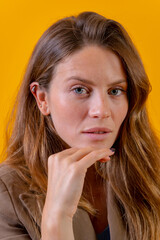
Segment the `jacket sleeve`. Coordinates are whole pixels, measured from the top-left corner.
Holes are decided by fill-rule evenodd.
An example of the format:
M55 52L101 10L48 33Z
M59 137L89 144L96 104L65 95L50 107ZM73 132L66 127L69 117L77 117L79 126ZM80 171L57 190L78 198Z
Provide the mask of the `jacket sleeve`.
M22 224L19 220L15 211L13 203L9 193L5 185L0 178L0 240L31 240L31 239L26 230Z

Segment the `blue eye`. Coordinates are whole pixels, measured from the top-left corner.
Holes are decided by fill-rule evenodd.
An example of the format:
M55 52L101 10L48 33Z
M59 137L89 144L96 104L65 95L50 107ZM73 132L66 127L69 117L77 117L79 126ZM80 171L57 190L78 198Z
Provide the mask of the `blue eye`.
M87 93L86 89L85 89L81 87L76 87L78 88L73 89L75 93L80 95L81 94L86 94Z
M121 94L123 93L121 92L126 92L122 89L112 89L110 92L111 95L117 96Z

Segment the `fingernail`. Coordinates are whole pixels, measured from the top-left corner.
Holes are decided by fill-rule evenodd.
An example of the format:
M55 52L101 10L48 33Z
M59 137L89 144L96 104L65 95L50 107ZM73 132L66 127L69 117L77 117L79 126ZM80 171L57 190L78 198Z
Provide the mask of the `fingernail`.
M111 151L114 152L117 150L114 148L110 148Z

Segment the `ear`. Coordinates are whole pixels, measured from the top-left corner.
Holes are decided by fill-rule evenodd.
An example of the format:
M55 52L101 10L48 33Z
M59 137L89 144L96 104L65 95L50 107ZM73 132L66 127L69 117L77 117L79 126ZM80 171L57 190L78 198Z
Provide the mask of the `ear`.
M50 113L49 107L48 104L48 96L46 91L39 86L39 83L35 82L32 82L30 85L30 90L33 95L35 98L39 109L43 115L49 115Z

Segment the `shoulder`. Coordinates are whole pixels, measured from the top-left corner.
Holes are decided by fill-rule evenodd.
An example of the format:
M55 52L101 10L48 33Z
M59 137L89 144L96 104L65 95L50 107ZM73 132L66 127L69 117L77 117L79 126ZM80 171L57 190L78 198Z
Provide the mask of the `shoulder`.
M0 165L0 203L1 201L0 209L0 213L1 215L4 210L4 215L8 215L18 219L19 212L22 207L22 205L19 197L24 191L25 193L27 189L27 185L21 179L18 175L15 169L9 166L5 165L1 164L3 165Z
M34 222L32 216L29 211L29 209L25 206L24 202L21 197L22 196L26 194L29 190L29 186L22 180L18 174L15 169L9 166L2 164L0 167L0 222L0 239L2 239L7 236L12 236L11 239L17 239L21 234L22 236L23 237L19 239L30 239L29 235L30 236L34 238L32 239L38 239L39 234L39 230L35 232L35 226L38 226ZM31 200L29 199L31 198L27 199L28 203L28 205L31 205Z
M1 201L0 210L0 215L4 217L9 218L9 217L13 219L13 220L17 219L15 213L14 215L14 211L12 203L12 198L10 194L9 186L14 184L13 181L13 177L11 177L12 173L11 175L12 170L10 168L10 172L8 167L3 166L1 167L0 168L0 203ZM11 183L13 184L10 184Z
M15 172L15 170L11 167L2 163L0 165L0 178L2 178Z
M23 192L27 191L27 190L29 186L20 178L15 169L7 165L2 164L1 166L0 164L0 193L6 191L8 191L11 195L16 197L17 196Z
M4 180L8 183L13 181L11 180L19 180L20 182L20 179L15 169L12 167L8 165L4 164L0 164L0 179Z

